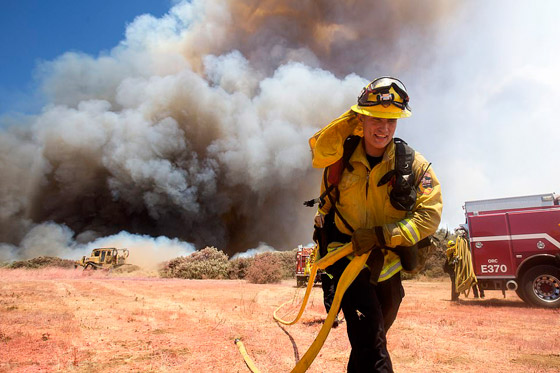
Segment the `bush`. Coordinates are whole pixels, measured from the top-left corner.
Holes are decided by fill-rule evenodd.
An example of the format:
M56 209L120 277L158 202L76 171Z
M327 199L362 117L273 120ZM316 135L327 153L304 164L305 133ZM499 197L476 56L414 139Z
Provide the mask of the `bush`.
M238 258L230 260L230 267L228 273L228 279L245 279L246 275L247 275L247 271L252 262L253 262L254 258Z
M435 278L444 276L445 274L443 271L443 265L446 258L445 252L447 248L446 244L448 239L452 239L447 231L443 229L439 229L434 236L436 238L437 246L432 255L426 262L423 270L419 274L425 276L429 278ZM403 280L407 280L412 278L416 276L403 272L402 271L402 276Z
M35 269L49 267L74 268L75 264L75 261L66 259L62 259L57 257L43 256L32 258L32 259L21 261L15 261L5 267L15 269L20 268Z
M296 255L297 249L288 251L263 253L251 258L239 258L228 260L228 256L221 251L213 247L207 247L188 256L175 258L163 264L159 271L161 277L173 278L202 279L246 279L250 282L255 283L273 283L278 282L283 279L295 278Z
M282 251L274 252L274 254L278 256L280 260L283 274L282 277L284 279L290 279L295 278L296 264L296 260L297 248L289 251Z
M188 256L176 258L164 264L163 268L160 269L160 275L163 277L173 277L189 279L224 279L228 278L228 273L230 269L230 264L228 260L228 256L220 250L213 247L207 247L202 250L197 251Z
M447 230L441 229L436 232L435 236L437 243L437 248L432 256L426 263L425 269L422 273L428 277L432 278L445 276L445 273L443 271L443 265L446 259L447 241L454 238L450 234Z
M247 270L246 278L249 282L258 284L273 283L277 283L281 281L284 276L281 257L275 253L267 252L256 255Z

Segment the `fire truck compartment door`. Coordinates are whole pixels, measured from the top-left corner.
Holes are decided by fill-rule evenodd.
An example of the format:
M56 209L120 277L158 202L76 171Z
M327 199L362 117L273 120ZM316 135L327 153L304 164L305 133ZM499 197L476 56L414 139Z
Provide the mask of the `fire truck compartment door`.
M554 255L560 251L560 209L536 209L536 210L513 212L509 213L509 220L512 244L514 254L523 256L517 260L520 262L528 256L542 254L549 254Z
M473 260L473 265L476 276L481 278L514 277L515 273L507 214L501 213L493 214L469 216L469 227L470 243Z

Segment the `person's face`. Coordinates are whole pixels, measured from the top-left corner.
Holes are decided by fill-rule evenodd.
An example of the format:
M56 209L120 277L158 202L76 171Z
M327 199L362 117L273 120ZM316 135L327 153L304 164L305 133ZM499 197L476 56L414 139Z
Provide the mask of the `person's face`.
M380 156L384 154L385 149L392 139L396 129L397 119L378 118L359 114L363 127L364 139L366 151L367 154L373 156Z

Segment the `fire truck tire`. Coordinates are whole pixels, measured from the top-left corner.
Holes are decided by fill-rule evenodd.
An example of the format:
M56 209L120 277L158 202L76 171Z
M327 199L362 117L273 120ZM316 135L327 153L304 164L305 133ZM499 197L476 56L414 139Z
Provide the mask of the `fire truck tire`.
M519 286L515 291L519 298L525 302L525 303L529 303L526 296L525 297L524 288L525 287Z
M523 277L523 292L526 298L526 301L534 306L548 308L560 308L560 269L554 266L548 265L539 265L528 270Z

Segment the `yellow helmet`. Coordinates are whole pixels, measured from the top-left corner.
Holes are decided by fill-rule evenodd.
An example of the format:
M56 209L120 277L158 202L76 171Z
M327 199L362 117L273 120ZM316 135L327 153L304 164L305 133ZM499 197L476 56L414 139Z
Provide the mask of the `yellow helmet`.
M447 244L448 247L454 246L455 245L455 241L453 240L449 240Z
M408 106L409 98L404 84L398 79L391 77L381 77L374 80L363 89L358 99L358 103L350 108L357 113L373 117L395 119L410 117L412 115L410 107Z

